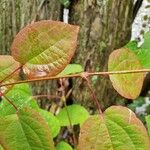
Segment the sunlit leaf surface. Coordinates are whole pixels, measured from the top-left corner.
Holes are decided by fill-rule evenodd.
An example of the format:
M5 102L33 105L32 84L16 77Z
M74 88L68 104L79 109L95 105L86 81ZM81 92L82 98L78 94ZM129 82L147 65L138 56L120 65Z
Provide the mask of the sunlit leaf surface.
M128 74L116 74L110 75L110 79L113 85L113 86L120 95L129 99L134 99L138 97L141 91L141 90L143 83L144 77L144 73L130 73ZM123 49L114 50L116 51L112 52L109 58L108 66L108 70L111 71L116 71L129 70L133 70L142 69L142 67L136 55L128 49L126 48L121 48Z
M85 122L81 128L79 140L79 150L83 150L83 148L86 150L149 150L150 146L150 142L145 128L141 121L138 119L132 111L125 107L119 106L112 106L105 111L103 117L100 118L100 116L96 115L89 117L86 122Z
M53 142L51 136L50 131L46 123L40 115L36 112L30 109L25 109L20 111L16 114L9 115L4 117L0 117L0 142L4 148L6 150L55 150Z
M51 76L56 75L64 69L70 61L72 57L74 54L76 47L77 37L79 29L79 27L77 26L66 24L62 22L48 20L44 20L42 21L36 22L27 26L20 31L15 38L12 45L11 49L14 59L24 65L24 72L26 73L28 77L32 78L36 77Z

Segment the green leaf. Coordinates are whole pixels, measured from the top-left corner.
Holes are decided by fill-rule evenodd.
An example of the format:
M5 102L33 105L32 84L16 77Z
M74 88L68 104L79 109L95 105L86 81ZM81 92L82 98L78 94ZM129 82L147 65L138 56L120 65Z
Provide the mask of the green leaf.
M14 76L10 78L10 77L5 80L5 78L15 71L18 67L19 69L20 64L14 60L12 56L8 55L0 55L0 82L3 82L3 79L5 83L14 82L16 80L18 80L19 72L20 71L16 71L13 75Z
M62 72L57 75L60 76L64 76L65 75L78 73L83 72L83 69L81 65L77 64L71 64L67 65L67 66Z
M28 84L20 84L13 86L13 88L6 94L5 94L7 98L8 98L19 108L17 109L22 109L22 108L27 106L31 108L37 109L39 108L36 101L32 98L32 93L30 88ZM2 100L2 102L0 102L0 116L4 116L16 113L16 111L13 106L9 103L8 102L4 97Z
M110 75L110 79L113 85L113 86L119 94L126 98L130 99L134 99L138 97L141 91L143 83L144 77L144 73L131 73L129 74L116 74ZM142 69L142 67L136 55L128 49L124 48L116 50L113 52L112 52L109 58L108 66L108 70L111 71L133 70Z
M100 117L100 116L96 115L89 117L86 122L85 122L81 128L79 139L79 150L83 150L83 146L85 150L135 150L149 150L150 146L150 142L145 128L141 121L138 119L132 111L125 107L119 106L112 106L105 111L104 115Z
M150 68L150 61L149 57L150 59L150 54L149 49L144 48L140 47L138 49L137 44L137 42L136 41L132 41L128 43L125 47L130 49L131 51L135 53L138 58L140 62L144 69L145 68Z
M65 8L69 7L70 3L70 0L59 0L59 2L63 5L65 6L63 7L67 7Z
M149 137L150 135L150 115L149 115L145 117L146 121L146 124L148 129Z
M83 107L79 105L75 104L69 106L67 106L62 109L57 116L58 120L59 119L61 127L62 126L68 126L70 125L69 118L70 118L71 122L72 125L83 124L83 123L89 116L89 114L87 110ZM67 111L69 113L67 115ZM69 114L69 117L68 119L68 115Z
M51 131L53 138L57 136L60 130L60 124L58 119L50 112L40 109L39 108L39 112L43 117L47 123L49 127L51 130Z
M51 136L50 131L46 123L43 119L38 113L33 110L29 109L25 109L20 111L16 114L11 115L3 117L0 117L0 143L1 143L5 150L53 150L55 149L54 146Z
M62 22L47 20L41 20L43 21L36 22L27 26L18 33L13 42L11 49L14 59L24 65L24 71L28 77L33 78L41 77L46 76L52 76L56 75L62 71L67 65L70 61L75 52L79 27L77 26L66 24Z
M137 41L131 41L124 46L124 47L129 49L134 52L135 51L138 49Z
M0 150L4 150L1 146L0 144Z
M67 143L63 141L61 141L61 142L57 144L56 149L57 150L73 150L71 146Z
M144 34L144 42L141 47L143 49L150 49L150 32L148 32Z

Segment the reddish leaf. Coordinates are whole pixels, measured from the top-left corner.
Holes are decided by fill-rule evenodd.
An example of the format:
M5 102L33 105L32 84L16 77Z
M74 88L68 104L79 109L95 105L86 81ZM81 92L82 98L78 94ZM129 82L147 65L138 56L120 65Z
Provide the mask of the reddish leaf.
M132 73L128 74L120 74L110 75L110 79L112 83L114 88L116 89L119 94L129 99L134 99L138 97L141 91L141 90L143 83L144 77L144 73ZM116 50L110 55L108 65L108 70L111 71L116 71L129 70L133 70L142 69L142 67L138 59L135 54L128 50L129 49L123 48L121 49Z
M79 139L79 150L83 150L83 148L86 150L139 150L149 150L150 146L150 143L148 135L144 126L142 123L135 115L132 111L125 107L119 106L112 106L105 111L103 117L100 118L100 116L96 115L89 117L86 122L85 122L81 128Z
M75 51L79 27L63 23L64 22L59 22L48 20L44 20L42 21L36 22L27 26L18 33L14 40L11 48L14 59L24 65L24 70L27 75L32 78L36 77L51 76L57 75L57 74L63 70L70 61Z

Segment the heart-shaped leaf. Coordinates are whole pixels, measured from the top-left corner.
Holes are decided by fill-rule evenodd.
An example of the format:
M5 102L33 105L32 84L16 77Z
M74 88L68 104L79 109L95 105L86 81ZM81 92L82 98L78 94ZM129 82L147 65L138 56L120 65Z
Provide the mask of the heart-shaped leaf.
M0 83L3 83L1 82L6 83L13 82L13 81L18 79L19 74L19 70L17 70L19 68L20 64L16 61L14 60L12 56L8 55L0 55ZM13 72L15 73L11 76L8 76L13 73ZM16 72L13 71L15 71L16 69Z
M105 111L104 115L100 117L100 116L96 115L89 117L86 122L85 122L81 128L81 130L79 140L79 150L83 150L83 146L85 150L135 150L149 150L150 146L150 142L146 130L144 126L141 122L135 115L132 111L125 107L119 106L112 106Z
M20 111L16 114L11 115L3 117L0 117L0 142L2 146L3 146L5 150L49 150L53 150L55 149L54 146L51 136L50 131L46 123L40 115L36 112L30 109L25 109Z
M79 125L83 124L83 123L89 116L89 114L87 110L83 107L79 105L75 104L69 106L67 106L62 109L57 116L58 120L59 119L61 127L62 126L70 126L70 122L68 121L71 121L71 124L74 125L81 124Z
M141 90L143 83L144 77L144 73L131 73L127 74L116 74L110 75L110 79L112 83L114 88L116 89L119 94L129 99L134 99L138 97L141 91ZM130 49L123 48L122 49L114 50L116 51L112 52L109 58L108 66L108 70L111 71L133 70L142 69L142 67L136 55L129 50Z
M18 33L13 42L11 49L14 59L24 65L24 71L30 78L48 76L52 76L56 75L63 70L70 61L75 51L77 39L79 28L78 26L71 25L60 22L48 20L44 20L42 21L36 22L27 26Z

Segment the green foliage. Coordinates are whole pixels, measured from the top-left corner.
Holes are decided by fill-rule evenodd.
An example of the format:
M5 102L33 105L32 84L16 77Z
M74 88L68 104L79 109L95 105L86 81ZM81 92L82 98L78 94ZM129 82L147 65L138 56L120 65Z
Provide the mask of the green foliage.
M32 149L41 150L55 150L52 138L57 136L61 127L80 124L81 130L79 140L79 150L104 150L112 149L115 150L135 150L139 149L144 150L149 150L150 145L146 130L141 122L138 120L133 112L127 108L123 107L115 106L108 108L103 114L91 116L89 118L89 113L84 107L75 104L62 108L57 116L39 108L36 102L32 97L32 93L28 84L15 85L15 86L7 92L0 95L3 95L3 99L0 103L0 144L7 150L34 150ZM0 78L1 84L3 84L16 81L18 77L20 65L22 67L24 72L28 78L42 80L42 77L47 77L59 75L53 78L58 78L61 76L82 72L83 70L81 66L77 64L72 64L68 65L74 53L77 44L77 37L79 30L78 26L71 25L56 21L44 20L28 25L18 33L13 42L11 49L13 57L9 56L0 56ZM108 66L108 71L121 71L141 69L150 67L149 39L150 35L148 32L145 36L145 42L139 49L135 41L131 42L124 48L114 51L110 56ZM138 96L141 90L144 78L144 73L139 73L137 74L131 73L129 74L111 74L110 77L114 87L121 95L127 98L134 99ZM56 147L57 150L72 150L70 145L62 141ZM68 7L70 0L59 0L66 7ZM149 127L149 117L146 118L148 129ZM18 108L16 110L12 105L12 103ZM97 77L91 78L96 81ZM133 105L138 105L137 103L133 103ZM7 81L3 81L6 77ZM88 78L88 73L86 74Z
M41 115L46 121L48 125L51 130L51 131L53 138L57 136L60 130L60 124L58 119L50 112L40 109L38 110Z
M71 146L67 143L63 141L61 141L61 142L57 144L56 149L57 150L73 150Z
M68 6L69 8L70 2L71 4L70 0L59 0L59 2L63 5L65 5L63 6L67 8Z
M83 146L85 150L106 150L110 149L117 150L135 150L139 149L144 150L149 150L150 144L149 138L148 136L145 128L138 118L136 118L135 114L130 110L127 108L120 106L112 106L105 111L103 116L99 117L101 116L96 115L89 117L86 122L85 122L81 128L81 130L79 140L79 150L83 150Z
M148 32L144 34L144 42L141 47L143 49L150 49L150 32Z
M150 115L149 115L145 117L146 122L149 135L150 137Z
M140 46L142 47L138 47L137 44L137 42L136 41L132 41L128 43L125 47L129 49L134 52L137 56L143 67L144 68L150 68L150 51L149 53L150 47L150 43L149 45L150 37L150 32L147 32L144 36L144 43Z
M23 107L27 107L27 106L31 108L38 109L38 107L37 103L32 97L31 89L30 88L28 84L22 84L18 85L13 86L13 88L6 94L7 98L11 100L17 107L18 109L22 109ZM16 111L12 105L10 105L10 103L4 98L3 98L1 103L0 101L0 116L4 116L16 113Z
M81 65L77 64L68 64L64 70L59 74L57 75L60 76L64 76L65 75L78 73L83 72L83 69Z
M38 150L55 150L53 142L51 138L50 130L49 129L47 125L43 119L36 111L29 109L24 109L14 114L3 117L0 117L0 142L5 149L6 150L31 150L35 149Z
M83 107L79 105L75 104L72 105L68 106L67 106L62 109L57 116L58 120L59 119L61 127L62 126L70 126L70 125L69 118L70 120L72 125L83 124L83 123L89 116L89 114L87 110ZM69 117L68 115L69 113Z
M22 64L24 68L24 71L29 78L34 78L46 76L52 76L56 75L62 71L70 61L75 51L77 39L78 32L79 30L78 26L69 25L62 22L48 20L44 20L42 21L36 22L27 26L18 33L14 40L11 48L12 54L15 60L16 60Z
M143 83L144 78L144 74L142 73L134 74L136 73L131 73L129 74L116 74L110 75L110 79L113 84L113 86L117 91L120 94L124 97L128 98L129 99L134 99L138 97L141 91L141 90ZM127 48L123 48L116 50L110 54L108 65L108 70L111 71L131 70L142 69L142 67L138 59L135 54L128 49Z

